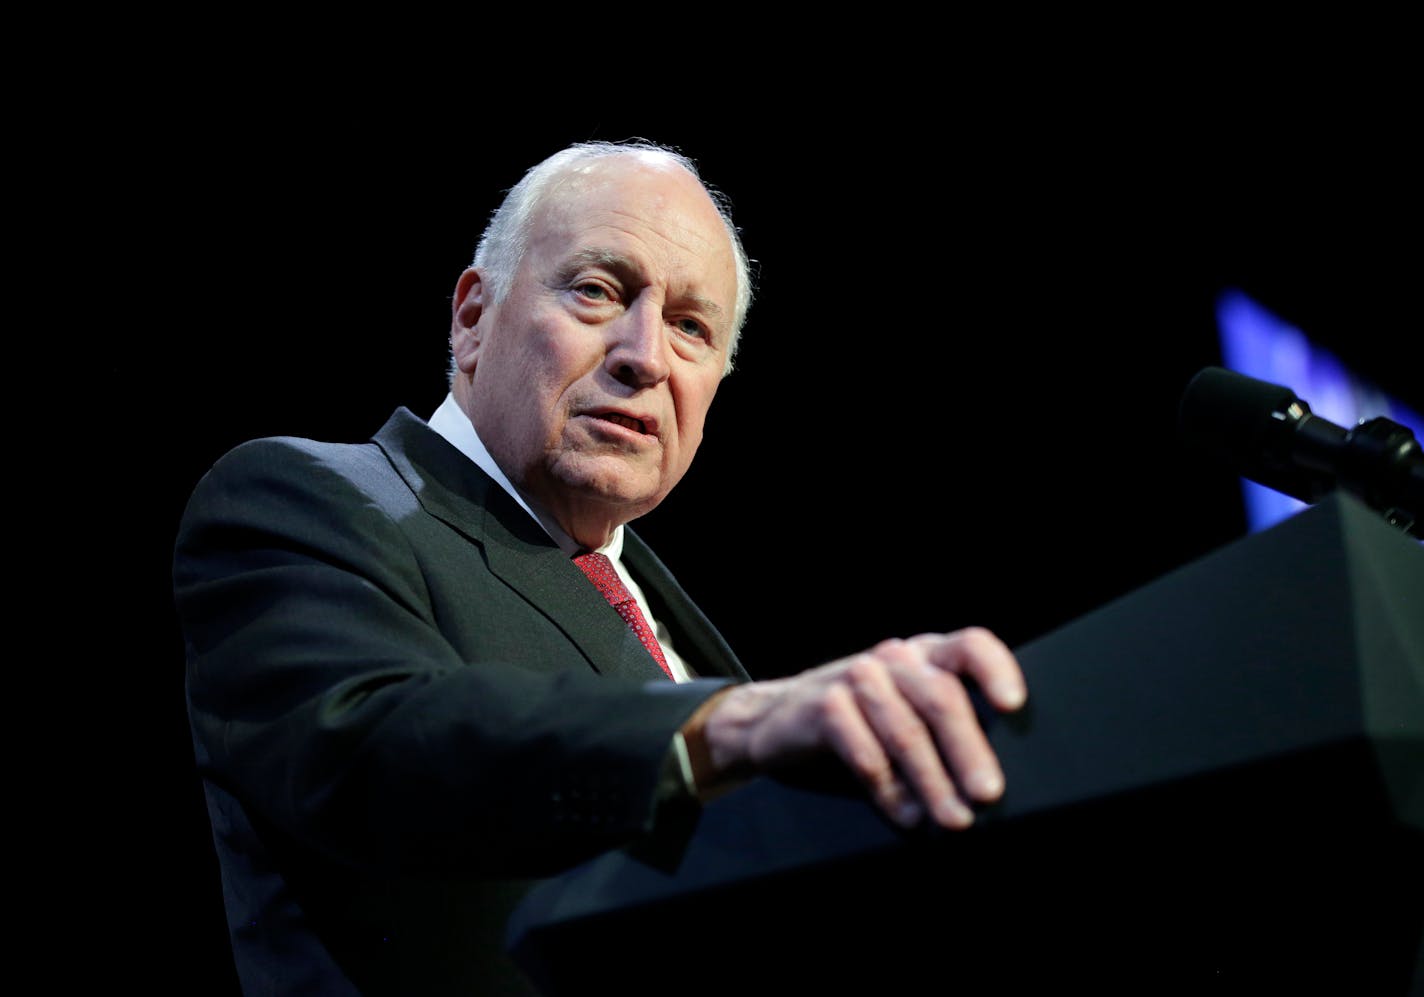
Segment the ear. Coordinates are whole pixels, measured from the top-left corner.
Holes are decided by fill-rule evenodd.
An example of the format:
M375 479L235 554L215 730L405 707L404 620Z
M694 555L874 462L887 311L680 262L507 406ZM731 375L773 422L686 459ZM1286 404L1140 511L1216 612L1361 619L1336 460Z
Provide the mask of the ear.
M488 290L479 271L473 267L464 271L458 280L452 304L451 344L452 354L458 369L467 375L473 372L481 345L483 329L479 325L484 314Z

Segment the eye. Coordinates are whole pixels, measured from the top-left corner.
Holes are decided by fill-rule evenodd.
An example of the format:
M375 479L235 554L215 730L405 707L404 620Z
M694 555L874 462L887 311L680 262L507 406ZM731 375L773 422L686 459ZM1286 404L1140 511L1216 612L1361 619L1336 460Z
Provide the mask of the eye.
M689 318L682 318L675 321L675 324L683 334L691 338L710 340L710 331L699 321Z
M591 281L586 281L574 285L573 290L587 300L600 302L612 300L612 296L610 291L605 285Z

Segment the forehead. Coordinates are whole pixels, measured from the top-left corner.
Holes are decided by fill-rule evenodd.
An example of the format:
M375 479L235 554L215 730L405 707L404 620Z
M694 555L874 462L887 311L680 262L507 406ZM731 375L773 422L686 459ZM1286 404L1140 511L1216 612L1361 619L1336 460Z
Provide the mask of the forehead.
M669 284L669 290L689 289L716 302L730 314L735 301L736 269L731 240L722 217L698 180L679 166L620 158L596 161L556 180L531 218L529 253L545 264L602 254L630 259L647 271L650 280Z

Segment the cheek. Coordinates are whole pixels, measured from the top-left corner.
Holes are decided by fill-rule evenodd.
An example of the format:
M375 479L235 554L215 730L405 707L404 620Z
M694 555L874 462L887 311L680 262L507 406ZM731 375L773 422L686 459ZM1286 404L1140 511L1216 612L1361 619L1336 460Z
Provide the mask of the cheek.
M521 383L527 387L526 392L538 398L546 412L552 406L567 405L569 392L579 392L579 384L600 366L601 358L596 341L578 335L578 330L538 330L526 340L520 356Z
M522 352L514 369L510 371L506 383L500 387L513 407L532 411L532 417L542 423L562 420L561 415L568 402L567 394L574 375L565 359L554 350L527 350Z
M697 385L695 389L683 392L677 400L680 459L684 462L689 462L702 441L705 422L716 388L716 381L709 385Z
M512 457L526 463L556 443L563 426L563 419L557 416L563 403L562 388L537 350L517 349L492 354L477 372L475 391L476 405L482 412L482 424L503 437Z

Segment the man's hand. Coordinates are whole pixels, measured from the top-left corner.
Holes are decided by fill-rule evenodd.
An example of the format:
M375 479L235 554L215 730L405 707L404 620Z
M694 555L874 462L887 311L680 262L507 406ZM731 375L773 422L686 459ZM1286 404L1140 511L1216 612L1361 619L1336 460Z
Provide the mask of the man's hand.
M972 679L996 708L1012 712L1026 701L1026 689L1020 666L1004 642L980 627L960 631L887 640L866 651L784 679L737 685L708 701L683 728L699 788L715 790L718 783L744 774L762 772L821 753L834 752L865 785L880 808L901 827L917 825L926 815L942 826L961 829L973 823L969 802L990 802L1002 795L1005 779L980 725L963 680Z

